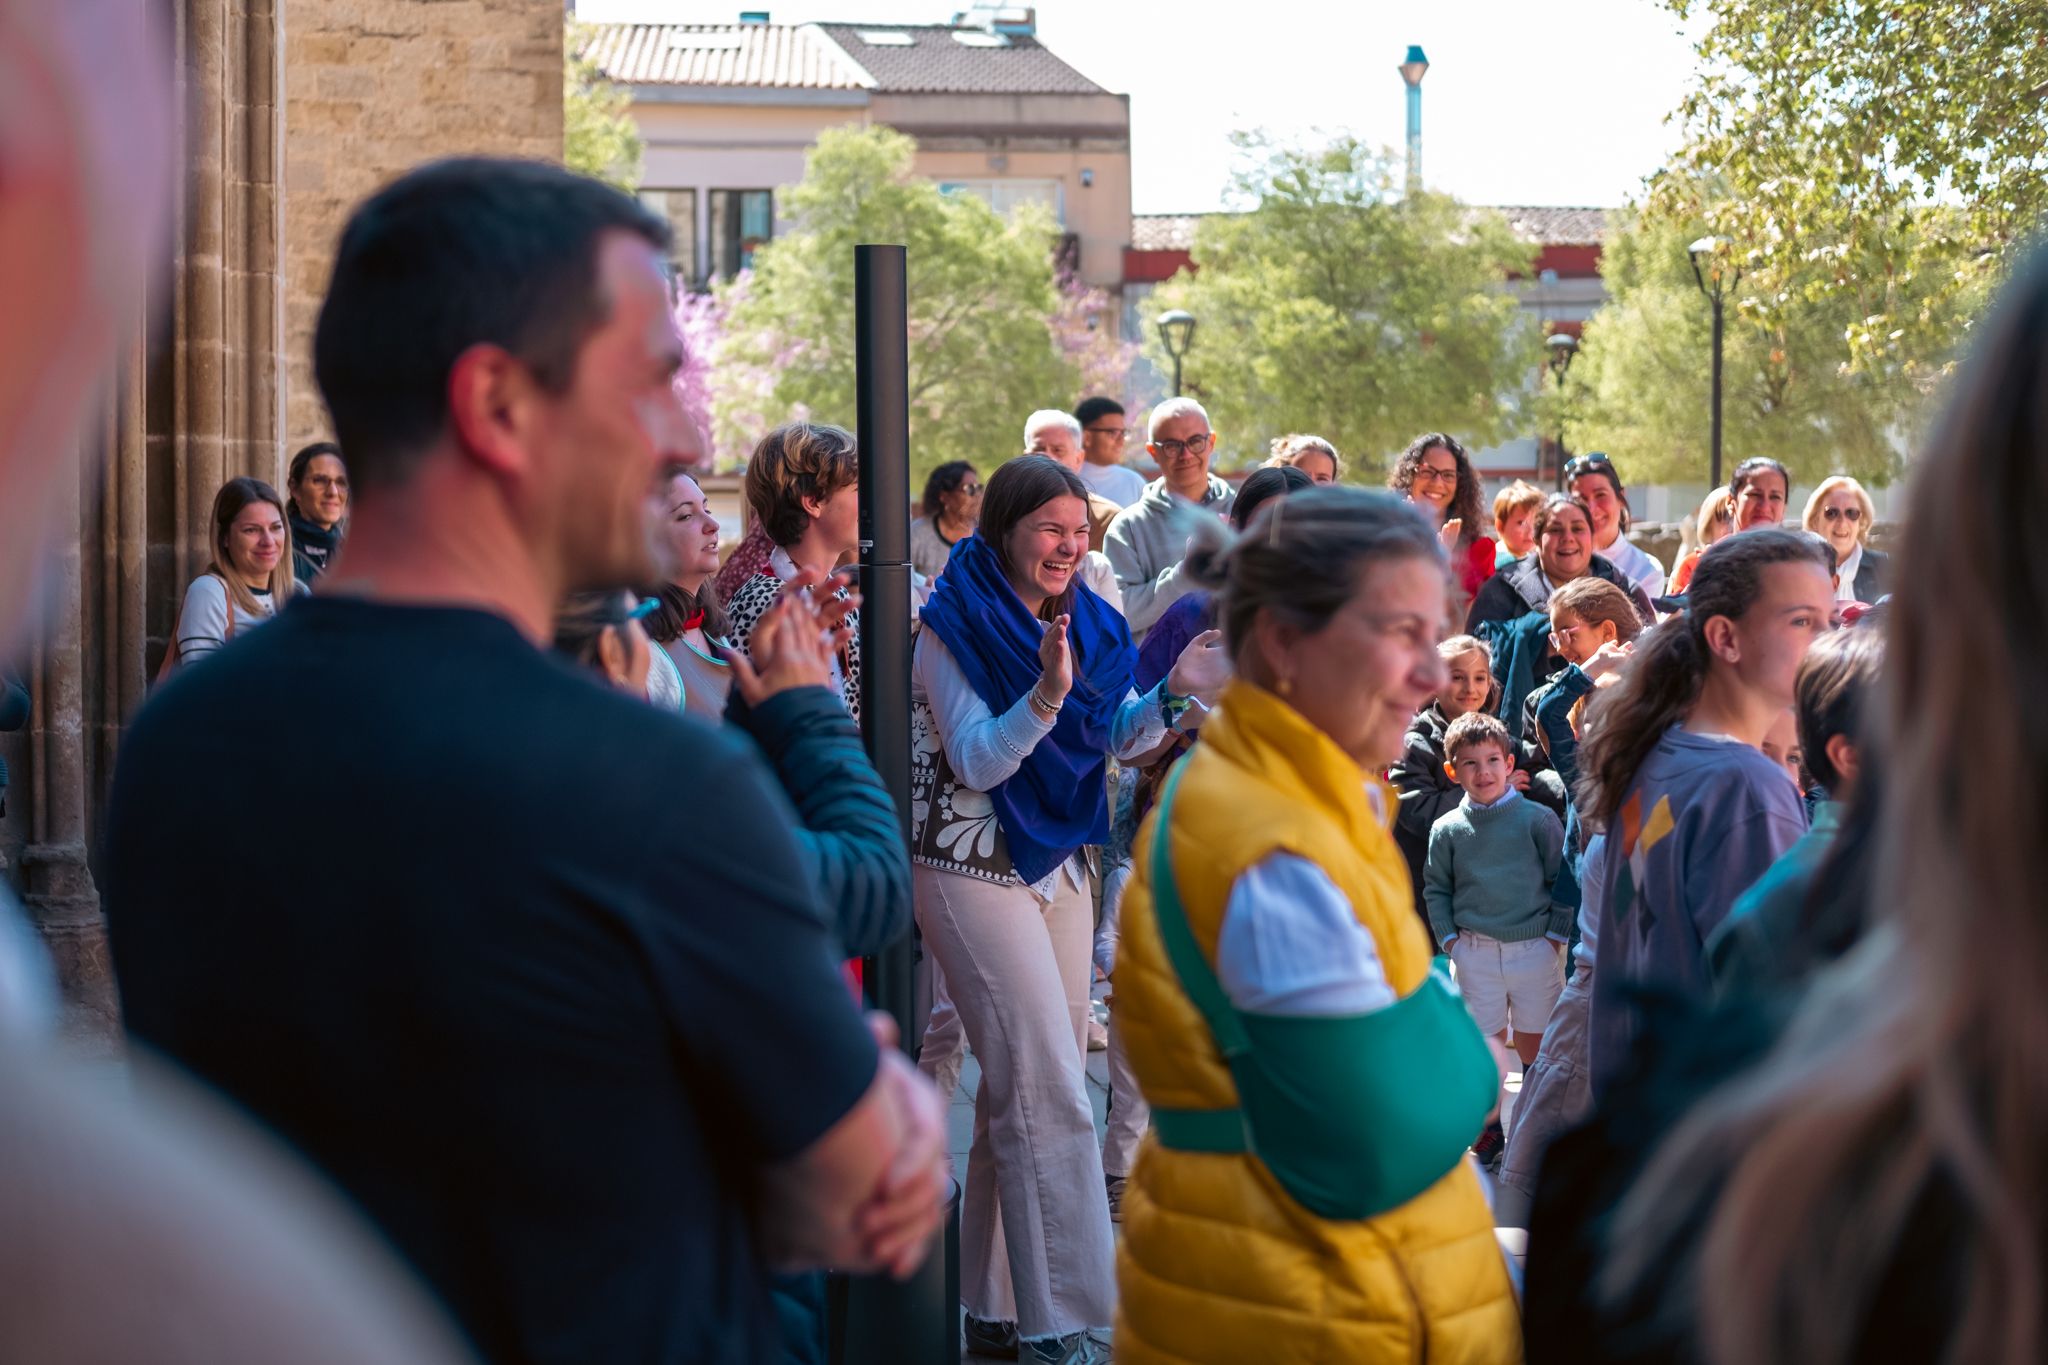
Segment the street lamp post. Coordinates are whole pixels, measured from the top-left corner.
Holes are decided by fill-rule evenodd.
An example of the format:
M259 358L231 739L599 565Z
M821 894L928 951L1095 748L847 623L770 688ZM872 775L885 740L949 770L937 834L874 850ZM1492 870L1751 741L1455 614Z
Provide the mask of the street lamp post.
M1739 281L1740 273L1727 260L1728 239L1710 236L1695 240L1688 248L1689 259L1700 290L1709 299L1712 314L1711 409L1710 447L1710 487L1720 488L1722 463L1722 391L1724 312L1725 295Z
M1560 332L1551 335L1546 342L1548 368L1555 377L1561 399L1565 386L1567 373L1579 347L1578 339L1570 333ZM1555 486L1558 491L1564 491L1565 446L1562 413L1556 443L1556 467Z
M1197 321L1192 314L1180 309L1173 309L1161 314L1156 322L1163 345L1173 360L1173 395L1178 398L1182 392L1182 364L1191 344Z
M1398 69L1406 86L1406 150L1407 154L1406 187L1410 195L1418 194L1422 188L1421 171L1421 100L1420 83L1430 65L1420 45L1411 45Z

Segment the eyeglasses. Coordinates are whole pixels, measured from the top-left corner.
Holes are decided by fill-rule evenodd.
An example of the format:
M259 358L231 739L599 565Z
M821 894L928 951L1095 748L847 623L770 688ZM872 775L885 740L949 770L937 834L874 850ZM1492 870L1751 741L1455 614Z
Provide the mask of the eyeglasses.
M1127 439L1129 429L1125 427L1106 427L1092 426L1084 429L1088 434L1110 437L1122 442Z
M1859 505L1845 508L1829 507L1821 508L1821 517L1828 522L1833 522L1839 519L1844 519L1853 524L1859 522L1862 516L1862 510Z
M622 622L645 620L661 606L659 597L650 596L639 599L635 606L624 614Z
M1549 632L1549 639L1554 648L1563 649L1576 634L1587 627L1583 623L1576 625L1568 626Z
M1424 464L1416 467L1412 477L1414 483L1430 482L1445 483L1455 483L1458 478L1458 468L1454 465L1448 468Z
M962 494L970 497L979 495L982 491L982 485L977 482L969 482L961 485L958 490Z
M1157 456L1169 459L1178 459L1183 453L1199 457L1203 455L1209 450L1212 439L1211 435L1205 433L1193 437L1184 442L1176 440L1163 440L1152 443L1152 450Z
M1596 470L1603 471L1619 479L1612 462L1606 454L1601 452L1592 452L1571 459L1565 466L1565 476L1568 481L1576 478L1584 473Z

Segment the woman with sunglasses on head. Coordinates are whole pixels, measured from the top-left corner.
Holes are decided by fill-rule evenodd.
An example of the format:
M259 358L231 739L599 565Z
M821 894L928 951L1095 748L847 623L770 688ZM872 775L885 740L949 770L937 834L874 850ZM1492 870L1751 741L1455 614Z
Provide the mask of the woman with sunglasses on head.
M1628 539L1631 515L1627 491L1614 464L1605 453L1592 452L1568 461L1565 470L1566 484L1586 502L1592 522L1594 551L1612 563L1631 583L1653 599L1663 594L1665 579L1664 566Z
M1398 459L1387 485L1417 507L1437 529L1451 562L1452 576L1462 602L1471 602L1495 572L1496 544L1484 531L1480 482L1462 445L1444 433L1428 433L1416 438Z
M1809 498L1801 520L1806 530L1826 538L1837 554L1838 602L1876 603L1888 590L1888 555L1868 548L1868 539L1874 520L1874 506L1867 492L1857 480L1841 475L1824 480Z
M956 543L974 531L978 521L982 497L982 483L973 466L965 461L954 461L939 465L928 477L921 502L922 515L910 524L910 543L913 568L928 580L935 580L944 568Z

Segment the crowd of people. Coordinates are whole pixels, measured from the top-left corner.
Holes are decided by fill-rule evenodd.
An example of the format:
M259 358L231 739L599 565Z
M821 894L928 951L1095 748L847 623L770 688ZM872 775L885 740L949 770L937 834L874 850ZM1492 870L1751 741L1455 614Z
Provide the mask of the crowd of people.
M334 437L292 457L286 489L235 478L214 501L210 562L185 593L158 689L121 745L104 844L109 939L131 1036L228 1098L333 1183L449 1315L462 1346L409 1302L393 1326L493 1361L826 1360L826 1272L910 1274L931 1251L949 1178L958 1179L964 1349L1031 1362L2038 1359L2042 1344L2031 1056L2044 955L2023 858L2041 812L2028 687L2042 672L2028 510L2048 503L2033 395L2047 360L2048 266L2016 283L1921 460L1893 573L1855 479L1820 482L1793 529L1786 466L1749 458L1700 507L1674 565L1632 541L1628 485L1605 453L1572 459L1557 493L1514 482L1493 497L1451 434L1418 435L1377 490L1329 440L1289 431L1249 475L1225 478L1202 403L1177 396L1144 414L1142 475L1125 406L1101 395L1025 415L1017 445L931 471L914 526L910 834L862 746L857 440L840 426L797 421L766 434L745 468L750 529L731 552L685 454L663 222L610 188L536 164L475 160L430 165L384 188L349 220L313 342ZM255 803L232 754L282 697L347 738L289 803ZM933 1007L921 1040L860 1009L859 959L916 932ZM966 1169L948 1171L943 1118L968 1052L980 1066ZM1098 1136L1085 1063L1095 1042L1109 1050L1109 1133ZM305 876L306 830L353 849ZM0 1007L29 990L0 951ZM29 705L8 675L0 725Z

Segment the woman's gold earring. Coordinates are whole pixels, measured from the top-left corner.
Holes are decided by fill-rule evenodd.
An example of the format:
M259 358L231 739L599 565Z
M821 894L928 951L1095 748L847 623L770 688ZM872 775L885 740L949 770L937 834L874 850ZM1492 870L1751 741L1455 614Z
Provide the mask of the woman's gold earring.
M1293 689L1293 682L1291 678L1283 677L1278 679L1276 685L1278 693L1283 697L1291 697Z

